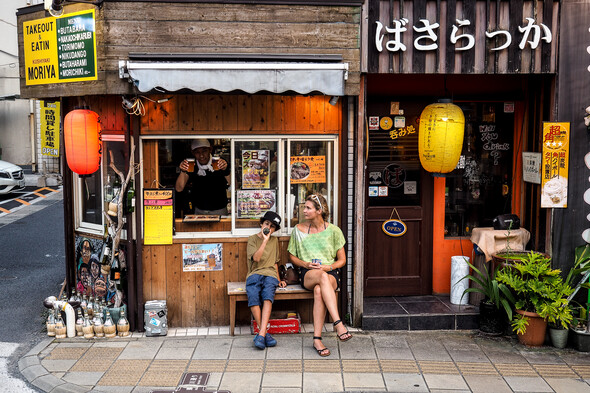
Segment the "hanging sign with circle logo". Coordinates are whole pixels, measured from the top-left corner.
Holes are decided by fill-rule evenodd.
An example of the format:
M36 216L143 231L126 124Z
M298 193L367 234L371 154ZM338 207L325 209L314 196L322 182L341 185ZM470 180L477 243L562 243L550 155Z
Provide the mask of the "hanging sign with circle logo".
M401 219L398 214L396 209L394 208L390 216L390 219L383 222L382 227L383 232L388 236L397 237L401 236L405 234L407 230L407 226ZM395 212L398 218L398 219L391 218Z

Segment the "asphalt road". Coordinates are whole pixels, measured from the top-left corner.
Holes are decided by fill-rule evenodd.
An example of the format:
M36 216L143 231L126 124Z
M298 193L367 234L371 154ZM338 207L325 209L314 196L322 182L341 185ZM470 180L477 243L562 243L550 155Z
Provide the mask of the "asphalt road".
M43 299L51 295L58 296L65 274L65 254L63 220L63 203L60 192L45 199L41 198L30 205L24 206L16 212L3 215L0 220L0 392L23 392L38 391L33 387L23 382L18 371L18 360L44 337ZM1 200L6 201L7 197L2 196Z

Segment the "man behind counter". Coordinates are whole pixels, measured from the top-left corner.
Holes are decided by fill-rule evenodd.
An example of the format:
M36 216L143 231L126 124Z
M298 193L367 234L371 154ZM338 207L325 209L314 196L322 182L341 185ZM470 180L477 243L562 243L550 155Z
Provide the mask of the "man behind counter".
M188 183L190 188L189 199L195 214L212 215L228 215L227 207L228 201L226 192L228 185L225 177L231 173L227 161L221 158L214 158L211 154L211 145L207 139L197 139L192 141L191 146L191 151L196 160L195 165L190 165L187 159L183 160L179 165L180 173L176 181L175 188L178 193L184 191ZM190 166L193 170L189 171Z

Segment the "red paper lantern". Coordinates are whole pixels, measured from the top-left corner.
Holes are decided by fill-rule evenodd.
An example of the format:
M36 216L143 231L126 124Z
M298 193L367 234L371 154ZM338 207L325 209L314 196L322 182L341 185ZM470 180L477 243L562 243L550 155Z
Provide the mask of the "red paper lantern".
M65 116L64 129L64 140L67 163L70 169L74 172L80 175L88 175L94 173L99 169L102 150L100 137L101 129L98 113L85 109L77 109L70 112Z

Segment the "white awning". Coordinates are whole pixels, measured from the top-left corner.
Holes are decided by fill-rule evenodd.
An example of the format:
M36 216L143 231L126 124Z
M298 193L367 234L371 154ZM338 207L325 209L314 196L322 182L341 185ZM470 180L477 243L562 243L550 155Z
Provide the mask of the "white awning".
M160 62L120 61L120 78L130 78L141 92L148 92L157 88L172 91L187 89L197 92L212 90L223 92L239 90L249 93L254 93L263 91L277 93L292 91L302 94L317 92L327 95L338 96L343 96L345 81L348 77L348 63L276 62Z

